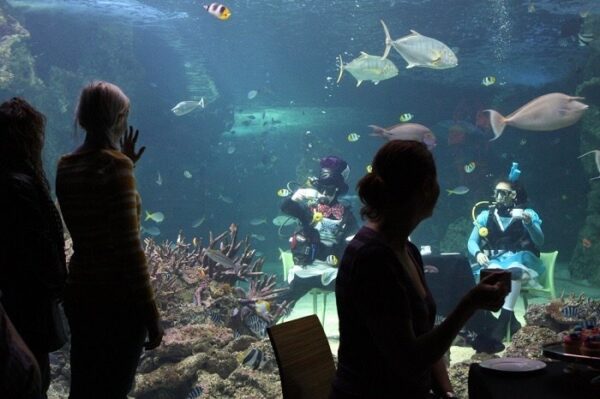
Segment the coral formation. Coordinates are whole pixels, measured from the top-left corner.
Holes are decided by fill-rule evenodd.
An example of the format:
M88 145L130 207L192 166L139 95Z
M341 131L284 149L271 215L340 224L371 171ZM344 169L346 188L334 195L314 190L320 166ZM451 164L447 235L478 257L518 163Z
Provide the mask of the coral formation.
M30 33L16 20L12 17L6 14L0 9L0 89L6 89L15 86L22 87L37 84L39 82L33 70L33 58L27 49L20 44L30 37Z
M461 217L449 224L445 234L443 238L440 242L440 252L454 252L459 251L467 254L467 242L466 237L470 237L469 236L473 227L472 221L469 218Z
M210 232L206 248L195 237L190 244L180 233L175 242L165 241L159 244L150 239L145 239L144 248L148 260L150 277L155 291L165 329L163 343L156 349L143 354L138 370L135 387L130 395L136 398L184 398L194 387L201 386L203 391L202 397L211 398L229 397L234 398L276 398L281 396L278 371L273 352L268 340L264 339L266 327L275 323L287 310L287 303L274 304L274 300L286 289L276 288L275 276L262 273L263 258L256 257L247 237L241 240L237 239L237 226L232 224L228 230L216 236ZM67 398L69 376L68 347L53 355L51 398ZM241 361L252 348L259 350L265 360L253 368ZM71 239L67 239L68 256L72 253Z

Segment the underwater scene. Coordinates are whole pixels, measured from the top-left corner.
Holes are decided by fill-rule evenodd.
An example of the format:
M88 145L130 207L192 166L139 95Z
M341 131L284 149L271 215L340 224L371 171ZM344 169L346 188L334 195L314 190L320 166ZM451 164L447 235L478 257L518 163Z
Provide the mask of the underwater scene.
M228 0L216 3L197 0L0 0L0 92L4 100L21 95L48 117L43 161L53 189L59 157L74 150L86 134L75 126L74 115L81 87L94 80L105 80L121 87L132 103L128 122L139 130L139 144L147 148L134 173L142 202L141 232L151 277L166 332L161 347L143 353L130 398L282 398L278 366L265 328L316 312L336 356L339 339L334 287L335 270L347 241L337 233L336 212L350 212L356 220L355 232L362 223L356 184L370 169L374 154L388 140L417 140L426 143L436 162L441 193L432 217L420 224L410 238L421 250L434 295L451 302L460 283L427 260L449 254L469 262L467 288L479 278L478 251L469 237L485 241L489 230L477 215L502 200L498 180L518 181L526 190L526 202L509 211L512 218L534 217L543 232L539 278L514 299L514 321L500 351L480 351L472 344L478 332L467 329L460 334L448 355L450 377L458 397L467 398L469 364L500 356L542 359L542 345L558 341L576 325L600 318L600 23L599 0L253 0ZM310 222L339 250L317 261L322 268L307 277L319 277L324 289L317 285L290 294L290 272L315 260L301 263L297 255L302 246L301 221L283 205L305 187L317 187L333 161L342 163L340 184L333 195L340 207L325 205ZM49 398L68 398L70 372L68 346L51 355L52 377Z

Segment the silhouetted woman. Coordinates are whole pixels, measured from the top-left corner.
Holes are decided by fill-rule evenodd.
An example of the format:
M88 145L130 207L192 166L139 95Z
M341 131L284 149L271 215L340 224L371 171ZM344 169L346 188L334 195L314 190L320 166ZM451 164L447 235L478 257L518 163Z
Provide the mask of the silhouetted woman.
M40 368L42 380L42 396L46 397L50 376L48 353L59 349L65 343L66 337L58 328L60 321L58 305L62 297L66 274L62 222L50 195L48 182L43 169L42 158L45 130L45 117L22 98L14 98L0 105L0 211L2 215L2 226L0 230L0 281L1 301L9 318L35 357Z
M372 163L372 172L363 177L358 184L358 193L363 204L360 214L368 220L355 236L345 251L337 277L336 294L340 333L339 360L331 398L426 398L432 388L440 397L453 397L452 389L442 357L459 331L476 309L499 310L508 289L506 283L493 282L487 277L463 298L455 310L438 326L434 328L435 304L424 278L423 265L418 249L408 240L409 235L421 221L431 216L439 194L436 169L432 155L423 143L412 141L390 141L379 150Z
M98 81L87 85L82 91L76 113L77 122L86 132L85 142L72 153L62 157L58 166L56 190L64 220L73 240L74 253L70 261L65 300L65 308L71 329L71 399L107 398L125 399L134 379L136 368L143 348L152 349L160 344L163 332L147 269L147 265L140 239L140 198L137 191L133 172L134 164L145 150L135 151L138 132L126 131L130 102L120 88L108 82Z

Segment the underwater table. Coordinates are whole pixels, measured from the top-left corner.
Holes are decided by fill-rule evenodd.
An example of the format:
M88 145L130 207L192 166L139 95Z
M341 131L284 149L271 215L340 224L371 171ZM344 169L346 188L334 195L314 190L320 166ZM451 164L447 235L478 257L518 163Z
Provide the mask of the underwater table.
M584 398L600 398L600 385L592 385L591 380L598 375L598 371L587 368L578 368L576 372L564 372L572 364L564 361L546 361L546 367L528 372L514 372L500 371L488 369L477 364L471 364L469 372L468 384L469 390L469 399L561 399Z

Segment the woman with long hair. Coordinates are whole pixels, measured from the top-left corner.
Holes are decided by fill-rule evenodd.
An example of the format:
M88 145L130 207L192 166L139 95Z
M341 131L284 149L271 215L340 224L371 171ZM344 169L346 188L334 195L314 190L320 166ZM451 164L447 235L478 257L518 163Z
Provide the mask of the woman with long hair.
M138 132L131 127L127 131L127 122L130 106L129 99L118 86L104 81L94 81L82 90L76 112L77 123L86 131L85 142L73 152L62 157L58 166L56 190L64 219L73 240L74 253L70 261L65 298L65 308L71 329L71 399L98 398L125 399L131 387L142 350L155 348L161 343L163 333L140 237L140 197L137 191L133 169L145 149L135 150Z
M454 397L445 365L442 358L461 328L477 309L499 310L508 289L507 281L496 281L497 276L489 276L469 292L441 324L434 328L436 310L435 303L424 278L423 262L417 248L409 240L409 236L421 221L431 216L440 192L434 159L424 143L395 140L387 143L378 151L372 163L372 172L364 176L358 183L358 193L363 205L360 213L367 221L346 248L336 280L336 297L339 320L340 338L337 373L333 385L332 399L378 398L427 398L431 389L441 397Z
M0 233L0 300L16 329L35 357L40 368L42 380L42 397L45 397L50 382L49 353L62 347L67 337L62 329L59 303L62 298L66 274L63 232L61 218L51 198L48 181L44 172L42 161L45 127L45 117L22 98L13 98L0 104L0 207L3 215Z

